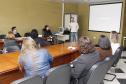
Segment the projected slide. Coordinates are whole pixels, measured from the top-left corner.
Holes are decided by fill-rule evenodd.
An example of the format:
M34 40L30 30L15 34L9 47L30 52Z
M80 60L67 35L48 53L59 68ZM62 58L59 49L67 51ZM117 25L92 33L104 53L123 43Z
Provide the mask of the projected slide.
M94 5L90 5L90 9L89 24L89 30L94 31L99 31L108 32L115 31L120 32L121 19L122 7L122 3L114 3L112 4L106 4Z

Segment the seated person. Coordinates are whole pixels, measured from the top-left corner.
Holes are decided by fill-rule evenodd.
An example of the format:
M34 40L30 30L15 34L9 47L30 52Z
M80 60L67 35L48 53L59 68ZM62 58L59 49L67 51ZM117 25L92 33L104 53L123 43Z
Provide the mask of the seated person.
M23 70L25 71L25 75L23 76L27 77L31 76L40 75L42 77L44 76L46 72L50 69L50 63L52 62L52 58L49 54L47 50L43 49L40 49L38 48L36 43L35 42L31 37L28 37L24 39L23 42L20 56L19 57L19 62L20 66L19 67L21 71Z
M100 60L104 60L107 56L111 56L112 55L111 44L109 39L107 39L109 38L104 35L101 35L99 39L98 44L99 47L96 47L96 50L99 51L99 52L101 56L100 55Z
M17 32L16 27L13 27L11 28L13 33L15 36L16 37L21 37L21 35Z
M96 51L94 46L91 41L88 37L83 36L79 39L78 44L80 48L80 51L81 55L76 59L72 62L71 62L70 66L72 67L71 70L71 74L73 79L79 79L83 76L83 77L87 77L86 76L89 70L93 65L99 61L100 55L98 51ZM84 80L82 84L85 84ZM73 82L75 80L71 81Z
M6 36L6 39L4 40L3 51L5 53L9 52L20 51L20 47L17 43L15 39L15 36L10 30Z
M3 49L3 53L8 53L18 51L20 51L20 47L21 49L20 45L18 45L17 41L14 39L5 39L4 42Z
M120 43L117 41L119 41L119 37L117 32L116 31L112 31L110 34L111 45L112 49L112 54L113 56L118 47L120 47Z
M31 34L31 38L34 39L38 37L38 31L36 29L32 29Z
M51 31L49 26L47 25L45 25L45 26L42 31L43 31L43 35L45 39L49 42L51 43L49 44L55 44L56 40L56 39L55 35L54 37Z
M15 39L15 34L14 36L13 32L9 31L6 36L7 39Z
M41 46L46 46L50 44L47 42L47 41L40 37L38 37L38 31L35 29L34 28L31 32L31 38L34 39L37 44Z
M44 37L47 37L52 36L52 33L49 26L48 25L44 25L46 26L43 28L43 33Z

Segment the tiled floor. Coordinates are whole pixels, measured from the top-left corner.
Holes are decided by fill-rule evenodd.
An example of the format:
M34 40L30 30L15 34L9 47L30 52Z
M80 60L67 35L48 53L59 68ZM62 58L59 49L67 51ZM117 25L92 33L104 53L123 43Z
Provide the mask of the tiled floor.
M111 81L104 81L104 84L126 84L126 51L124 51L123 50L122 57L117 65L118 66L115 68L119 68L125 73L118 73L120 72L114 74L118 75L117 76L114 80L110 82ZM107 80L109 77L109 79L114 76L106 75ZM109 72L113 73L112 68Z

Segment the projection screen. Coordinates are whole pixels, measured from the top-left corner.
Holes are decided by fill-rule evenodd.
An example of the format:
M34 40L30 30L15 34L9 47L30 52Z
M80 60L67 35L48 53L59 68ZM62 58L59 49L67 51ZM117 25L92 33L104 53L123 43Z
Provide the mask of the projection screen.
M110 3L112 4L108 3L110 4L100 4L90 5L90 9L89 20L89 31L97 31L106 32L117 31L119 34L120 30L121 23L122 7L122 3Z

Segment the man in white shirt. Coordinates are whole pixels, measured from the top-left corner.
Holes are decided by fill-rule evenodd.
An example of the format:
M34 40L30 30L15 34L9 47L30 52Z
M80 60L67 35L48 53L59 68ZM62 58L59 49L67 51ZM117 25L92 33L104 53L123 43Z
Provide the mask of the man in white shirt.
M77 34L79 27L79 26L77 22L76 23L73 17L71 19L71 23L69 23L69 26L71 31L71 35L70 36L71 42L77 42L78 38L78 32Z

